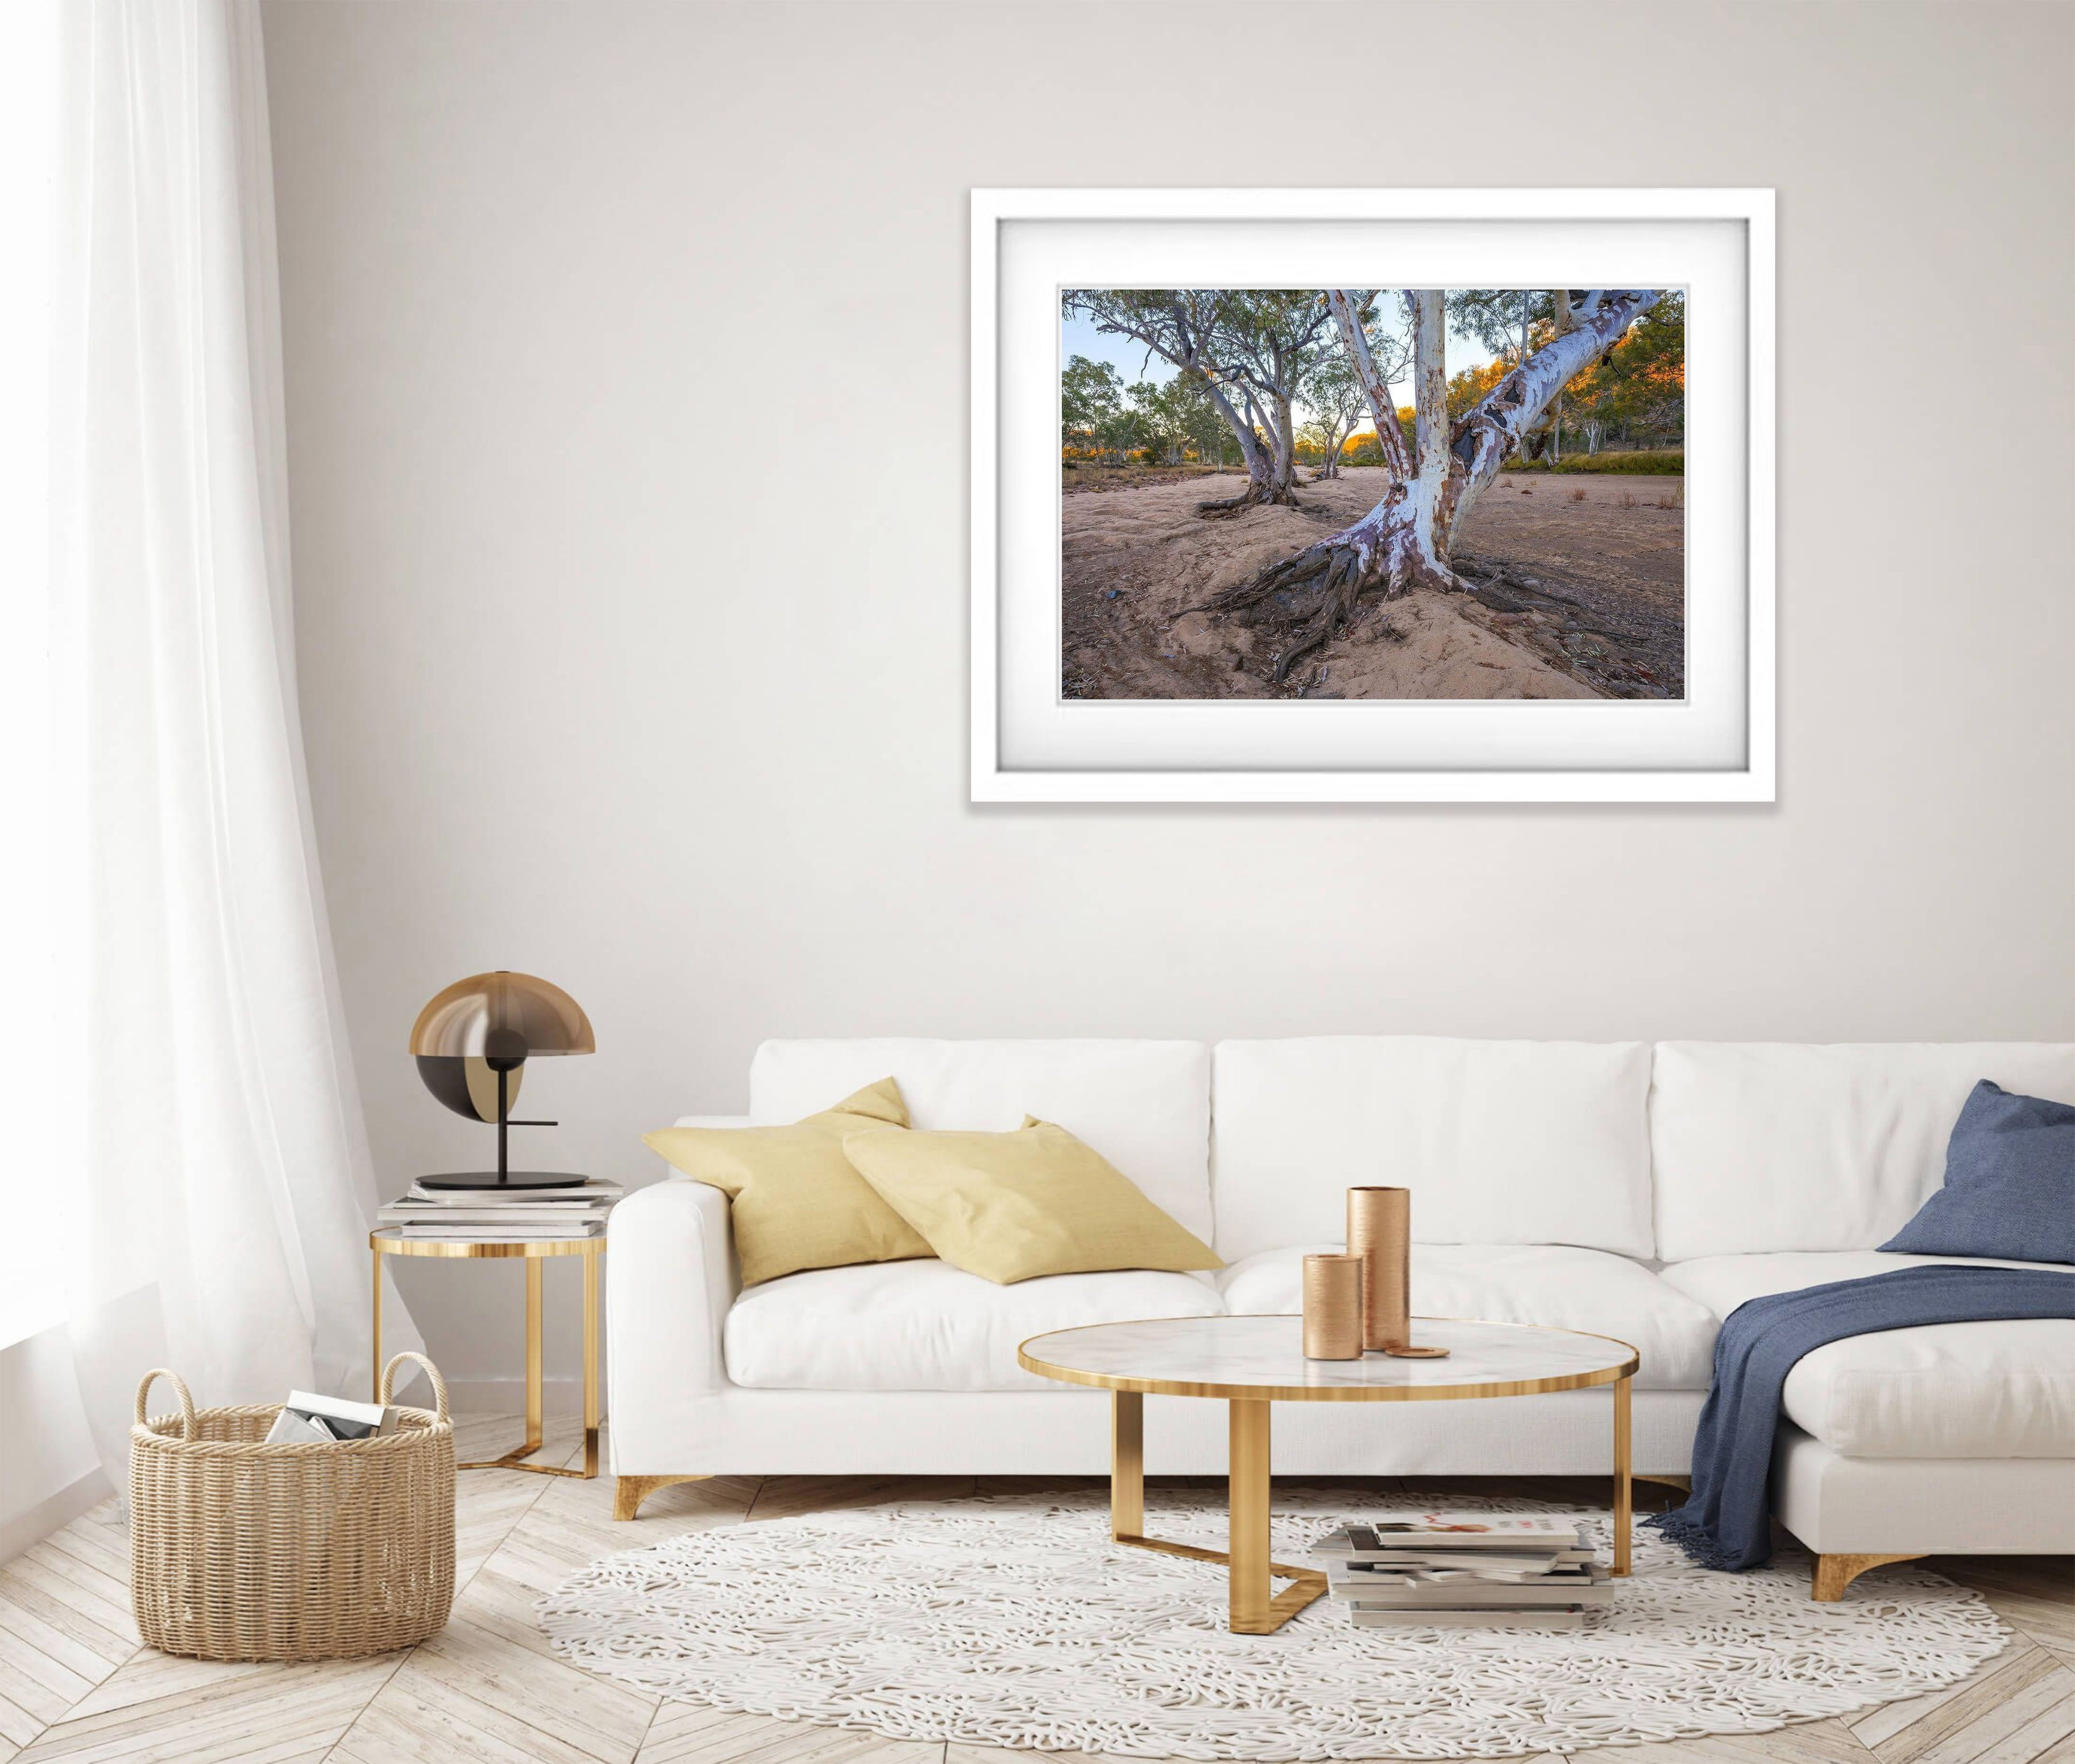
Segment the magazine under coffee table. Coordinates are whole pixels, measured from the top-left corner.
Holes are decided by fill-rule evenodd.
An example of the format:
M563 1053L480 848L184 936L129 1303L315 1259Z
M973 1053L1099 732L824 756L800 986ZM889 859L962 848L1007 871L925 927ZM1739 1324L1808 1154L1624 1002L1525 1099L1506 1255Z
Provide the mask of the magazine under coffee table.
M1325 1575L1269 1559L1271 1402L1467 1400L1537 1394L1608 1385L1613 1386L1614 1575L1626 1576L1631 1562L1630 1381L1639 1364L1634 1348L1613 1338L1537 1326L1417 1318L1420 1342L1449 1349L1447 1359L1400 1359L1374 1352L1353 1360L1311 1360L1302 1355L1301 1319L1294 1315L1204 1317L1124 1322L1053 1331L1023 1342L1017 1359L1028 1371L1112 1391L1112 1533L1116 1542L1228 1566L1230 1629L1238 1634L1271 1634L1327 1590ZM1228 1400L1229 1550L1221 1552L1144 1535L1143 1398L1147 1393ZM1293 1583L1274 1592L1276 1578Z

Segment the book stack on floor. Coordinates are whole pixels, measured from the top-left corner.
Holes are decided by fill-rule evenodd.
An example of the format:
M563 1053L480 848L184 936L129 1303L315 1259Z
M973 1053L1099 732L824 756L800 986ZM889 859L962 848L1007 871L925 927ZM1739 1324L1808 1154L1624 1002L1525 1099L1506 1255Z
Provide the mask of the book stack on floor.
M1311 1552L1326 1566L1331 1597L1346 1605L1356 1626L1385 1628L1581 1627L1590 1611L1611 1604L1613 1590L1609 1576L1581 1530L1547 1515L1495 1516L1477 1522L1446 1521L1427 1515L1339 1529L1319 1540Z
M600 1235L611 1207L624 1192L618 1182L594 1179L557 1186L500 1190L430 1189L416 1182L404 1197L381 1208L379 1225L398 1229L404 1238L472 1241L526 1241L572 1240Z

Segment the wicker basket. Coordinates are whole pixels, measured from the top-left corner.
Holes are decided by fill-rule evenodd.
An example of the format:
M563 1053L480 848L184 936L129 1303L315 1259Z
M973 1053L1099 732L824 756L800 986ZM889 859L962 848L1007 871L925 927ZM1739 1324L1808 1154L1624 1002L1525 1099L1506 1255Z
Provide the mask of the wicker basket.
M431 1377L437 1413L403 1408L398 1432L350 1443L263 1444L281 1405L196 1410L184 1384L169 1371L147 1373L138 1389L130 1457L132 1589L135 1620L144 1643L169 1654L217 1660L312 1660L367 1655L412 1644L441 1629L448 1617L454 1584L455 1449L443 1379L430 1362L417 1354L398 1353L383 1371L380 1399L387 1402L398 1364L413 1360ZM146 1393L163 1376L178 1393L180 1414L145 1419Z

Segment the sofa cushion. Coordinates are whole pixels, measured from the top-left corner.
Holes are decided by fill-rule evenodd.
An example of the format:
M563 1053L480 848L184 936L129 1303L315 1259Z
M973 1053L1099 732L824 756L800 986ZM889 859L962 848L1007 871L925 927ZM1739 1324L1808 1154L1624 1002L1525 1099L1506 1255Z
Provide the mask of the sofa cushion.
M1669 1262L1736 1253L1873 1249L1899 1230L1941 1183L1949 1139L1969 1092L1983 1078L2027 1095L2075 1104L2075 1045L2036 1043L1812 1045L1663 1042L1656 1048L1650 1109L1658 1254Z
M1001 1285L1058 1274L1137 1269L1181 1271L1213 1269L1224 1265L1207 1245L1155 1206L1107 1160L1062 1128L1029 1119L1015 1133L859 1133L844 1141L844 1151L860 1177L945 1261ZM879 1142L898 1139L897 1149Z
M1804 1356L1789 1374L1782 1393L1782 1408L1806 1431L1845 1457L1926 1459L2075 1457L2075 1319L2016 1319L1932 1325L1879 1332L1829 1344ZM1663 1278L1724 1318L1750 1298L1932 1264L2066 1269L2049 1264L1861 1251L1709 1257L1666 1268Z
M1108 1321L1219 1315L1225 1308L1209 1278L1182 1273L1131 1271L1042 1277L1004 1286L934 1260L865 1265L798 1273L745 1291L728 1313L723 1337L729 1377L735 1385L769 1389L915 1391L1066 1390L1073 1387L1025 1372L1017 1364L1017 1346L1029 1336L1054 1330Z
M2075 1106L2008 1092L1986 1079L1977 1084L1962 1108L1948 1148L1944 1183L1896 1236L1878 1247L1895 1252L1968 1257L2019 1257L2075 1263Z
M801 1269L929 1257L932 1247L860 1174L845 1149L845 1140L868 1130L898 1132L907 1126L907 1114L894 1082L888 1078L791 1125L723 1128L680 1125L644 1135L643 1141L683 1174L729 1195L731 1233L743 1284L753 1286Z
M1379 1184L1411 1188L1413 1237L1423 1243L1573 1244L1639 1256L1652 1254L1646 1106L1650 1059L1647 1044L1474 1041L1423 1037L1335 1037L1220 1042L1214 1054L1216 1246L1228 1259L1342 1237L1347 1187Z
M1621 1257L1588 1249L1501 1245L1413 1245L1410 1261L1411 1305L1415 1315L1539 1324L1611 1336L1638 1349L1637 1389L1698 1390L1707 1385L1717 1320L1704 1305L1670 1287L1648 1270ZM1301 1309L1301 1268L1304 1247L1259 1253L1232 1266L1220 1281L1227 1306L1233 1314L1289 1313Z
M1207 1243L1212 1234L1208 1163L1210 1054L1199 1042L1144 1040L955 1040L768 1041L757 1050L750 1073L750 1115L756 1124L790 1121L889 1073L898 1081L913 1128L926 1131L1013 1131L1028 1114L1062 1126L1107 1158L1163 1211Z

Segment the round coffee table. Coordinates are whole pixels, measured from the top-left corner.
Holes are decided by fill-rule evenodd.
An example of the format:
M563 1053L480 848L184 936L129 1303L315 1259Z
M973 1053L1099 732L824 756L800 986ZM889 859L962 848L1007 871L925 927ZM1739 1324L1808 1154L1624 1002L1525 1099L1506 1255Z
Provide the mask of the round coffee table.
M1419 1344L1448 1348L1448 1358L1401 1359L1373 1352L1355 1360L1309 1360L1302 1353L1302 1319L1295 1316L1231 1315L1113 1323L1054 1331L1024 1341L1017 1357L1025 1370L1065 1381L1112 1391L1112 1530L1117 1542L1228 1566L1231 1630L1245 1634L1270 1634L1327 1591L1324 1575L1272 1562L1269 1555L1271 1402L1394 1402L1495 1398L1613 1385L1614 1574L1627 1575L1630 1564L1630 1380L1639 1363L1635 1348L1613 1338L1535 1326L1452 1319L1415 1319ZM1148 1393L1228 1400L1229 1551L1220 1552L1144 1536L1143 1397ZM1271 1585L1276 1577L1294 1583L1277 1594Z

